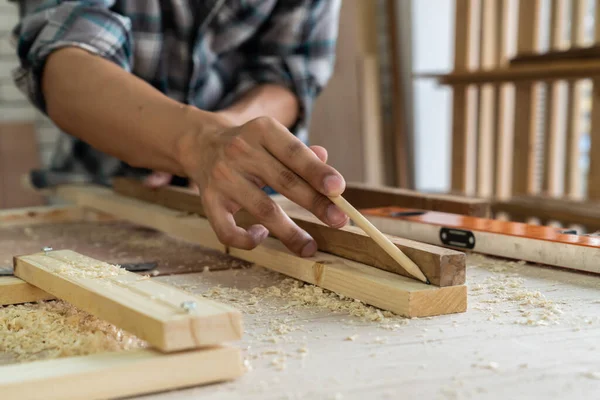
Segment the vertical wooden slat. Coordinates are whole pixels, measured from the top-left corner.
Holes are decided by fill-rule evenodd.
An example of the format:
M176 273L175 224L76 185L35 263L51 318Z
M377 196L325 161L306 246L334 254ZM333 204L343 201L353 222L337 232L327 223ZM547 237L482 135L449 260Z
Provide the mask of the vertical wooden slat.
M499 149L493 149L496 141L499 116L500 92L498 85L486 84L481 87L480 97L478 149L477 154L477 196L488 197L494 193L497 154ZM503 45L502 36L503 32L502 25L503 16L502 9L504 1L500 0L482 0L481 7L481 18L480 65L481 69L492 69L499 66Z
M410 2L397 3L392 0L388 0L386 4L390 59L392 74L392 106L396 172L396 185L403 188L414 188L414 173L413 150L411 133L412 125L412 90L402 87L407 84L412 88L411 47L409 18L411 14ZM398 22L398 8L402 9L400 15L407 20ZM400 34L404 42L398 40Z
M587 180L587 197L591 200L600 200L600 80L594 78L593 83L591 113L591 123L589 135L590 135L589 168ZM596 0L596 9L595 22L594 45L600 44L600 0Z
M581 198L581 179L579 163L579 144L581 136L581 94L584 82L582 81L567 81L567 106L568 104L566 119L567 123L566 132L565 159L564 184L564 192L566 196L573 198ZM586 2L583 0L571 0L571 9L570 42L570 47L582 46L585 41L585 26L584 22L586 13Z
M535 102L537 94L533 83L525 82L516 85L514 131L512 173L512 196L531 193L534 185L535 159L535 129L537 125L536 117L537 109ZM519 1L517 53L530 53L538 50L538 31L540 15L540 0Z
M467 192L467 134L468 106L467 95L468 89L467 85L457 85L453 87L452 134L452 152L451 159L452 163L451 172L451 185L452 191L459 192ZM462 71L468 68L470 58L470 54L471 28L470 30L472 0L455 0L455 14L454 63L454 71Z
M542 191L547 194L554 196L559 195L559 177L560 169L559 156L563 135L563 112L565 104L565 99L563 94L564 82L554 81L548 83L547 86L544 109L544 138L543 143L544 147L543 156L542 181ZM564 41L562 35L565 26L566 18L566 4L564 0L551 0L550 5L550 22L549 26L550 40L549 50L560 50L564 49Z

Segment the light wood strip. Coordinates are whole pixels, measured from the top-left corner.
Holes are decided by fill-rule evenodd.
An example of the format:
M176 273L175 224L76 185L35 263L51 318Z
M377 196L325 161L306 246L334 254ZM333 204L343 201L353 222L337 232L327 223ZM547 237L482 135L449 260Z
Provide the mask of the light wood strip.
M467 85L460 85L453 88L452 115L452 156L451 187L454 192L462 193L466 193L468 188L467 178L468 168L468 120L470 115L468 105L468 89ZM455 29L454 52L454 71L467 71L470 58L470 46L472 38L471 29L472 0L455 0Z
M325 288L339 294L360 300L368 304L408 317L421 317L463 312L467 310L467 295L465 285L439 288L358 263L340 258L324 253L318 253L312 258L298 258L288 251L280 241L269 237L263 243L253 250L229 249L232 255L306 282Z
M307 211L298 206L296 211L285 209L291 219L314 238L317 243L319 250L373 266L388 271L403 275L408 274L391 257L379 248L376 243L357 227L349 226L339 229L328 227ZM113 183L116 192L132 198L128 198L113 194L111 203L105 200L102 204L88 198L84 205L98 207L102 210L119 210L119 216L126 219L136 213L149 214L152 209L147 202L160 204L168 208L205 215L200 198L189 191L168 187L155 190L149 189L137 181L129 179L116 179ZM432 284L439 286L462 285L465 281L465 257L463 253L453 252L416 242L394 237L388 237L393 243L421 268ZM236 221L240 227L248 227L258 222L247 213L241 211L236 214ZM169 229L175 230L178 222L174 222ZM198 234L197 240L201 240L204 235ZM133 203L133 198L144 200ZM106 199L110 196L106 193L102 198ZM129 200L123 203L123 199Z
M581 112L582 100L582 90L586 83L581 81L567 81L567 105L568 105L566 118L567 124L566 131L565 160L564 185L564 194L571 198L582 198L582 187L581 170L579 160L580 156L579 145L581 137L582 125L582 116ZM581 0L571 0L571 24L570 37L571 47L582 46L585 40L585 26L584 22L586 13L585 1Z
M564 82L551 82L546 85L546 92L544 108L544 117L545 121L544 125L543 154L542 183L542 192L552 196L559 196L560 173L562 169L559 161L560 157L560 151L563 146L564 140L564 111L566 106L564 92ZM566 21L566 5L565 0L552 0L550 4L550 49L551 51L564 49L565 45L562 35Z
M165 354L152 350L144 350L97 354L93 355L46 360L0 367L0 391L3 399L38 400L113 399L165 391L235 379L243 375L244 369L239 349L228 347L215 347L206 349L169 354Z
M495 165L499 148L494 149L494 145L497 141L497 132L500 107L499 87L492 84L487 84L482 86L480 90L479 107L480 111L477 159L477 196L488 197L493 193L496 180L495 171ZM503 32L502 27L503 18L502 9L502 1L487 1L483 0L481 6L481 27L482 37L480 43L480 68L485 70L497 67L500 62L503 42L501 38Z
M15 304L19 304L53 299L53 296L34 286L18 278L11 276L7 276L3 277L0 277L0 306Z
M136 335L162 351L173 351L201 347L240 339L242 334L241 314L233 308L204 298L192 295L176 288L121 269L117 275L107 264L69 250L59 250L31 255L15 257L15 276L43 290L48 293ZM196 305L190 313L183 307L184 303Z
M530 82L516 84L515 110L512 173L512 195L526 194L533 191L535 166L535 132L537 125L537 112L536 101L538 97L536 87ZM538 30L540 14L540 0L519 1L518 34L517 53L536 51L538 46Z

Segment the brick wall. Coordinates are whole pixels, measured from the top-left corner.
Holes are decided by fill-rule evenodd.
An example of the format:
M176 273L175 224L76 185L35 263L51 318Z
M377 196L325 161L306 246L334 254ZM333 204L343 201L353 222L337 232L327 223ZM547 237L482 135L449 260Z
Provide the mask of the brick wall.
M28 101L15 86L12 79L12 71L18 64L15 50L10 42L11 31L18 22L18 9L15 4L0 0L0 123L5 122L27 121L35 123L39 147L40 159L43 165L49 164L53 148L60 133L50 120L37 111Z

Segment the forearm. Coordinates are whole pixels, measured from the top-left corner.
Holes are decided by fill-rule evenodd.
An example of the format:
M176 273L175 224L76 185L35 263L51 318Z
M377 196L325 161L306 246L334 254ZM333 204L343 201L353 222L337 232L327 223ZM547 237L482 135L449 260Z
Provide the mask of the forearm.
M297 120L299 112L299 103L295 94L285 87L273 84L262 84L250 90L246 93L231 106L220 112L228 117L235 123L240 125L261 116L268 116L274 118L287 128L291 128Z
M51 54L45 67L42 85L49 116L59 127L104 152L112 155L134 166L159 170L185 176L179 158L179 144L182 137L193 130L208 129L216 124L217 116L182 104L169 98L145 82L108 61L76 48L65 48Z

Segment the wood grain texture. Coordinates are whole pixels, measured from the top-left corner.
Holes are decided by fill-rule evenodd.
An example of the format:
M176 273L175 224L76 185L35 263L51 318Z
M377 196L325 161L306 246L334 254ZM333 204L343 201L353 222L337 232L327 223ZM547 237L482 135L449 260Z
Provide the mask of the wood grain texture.
M566 138L565 159L564 186L564 193L571 198L578 198L582 197L581 183L581 169L579 161L579 147L582 131L582 94L583 82L579 81L568 81L567 102L567 116L566 114L567 125L565 134ZM583 0L572 0L571 5L571 21L570 42L571 46L578 46L584 43L586 31L584 21L587 11Z
M278 240L268 237L263 243L253 250L229 249L232 255L306 282L313 284L340 294L360 300L368 304L408 317L420 317L465 312L467 307L467 291L464 285L440 288L425 284L362 264L323 253L318 253L312 258L301 258L294 255Z
M170 354L165 354L152 350L142 350L113 353L104 353L86 356L54 359L0 367L0 392L5 399L38 400L113 399L165 391L230 380L240 377L244 372L240 351L231 347L215 347L206 349Z
M525 197L517 197L504 201L495 202L492 207L494 214L501 212L506 212L513 218L525 220L526 218L535 217L545 221L560 221L564 226L573 225L579 225L583 226L590 232L600 230L600 204L596 202L576 201L567 199L553 198L545 196L529 196Z
M241 314L231 307L190 294L175 288L123 270L117 275L107 275L105 263L68 250L61 250L31 255L15 257L14 267L16 276L48 293L136 335L162 351L173 351L217 344L240 339L242 334ZM198 306L190 313L181 307L184 302L193 302Z
M54 297L46 292L18 278L10 276L0 277L0 306L15 304L19 304L53 299Z
M2 227L15 226L44 224L85 221L110 221L115 219L108 214L101 213L70 205L68 206L48 206L30 207L4 210L0 210L0 223Z
M361 183L349 182L346 186L343 196L357 209L390 206L394 206L453 213L472 216L485 217L489 215L489 202L485 199L456 195L432 194L398 188L382 186L374 186Z
M306 211L301 211L298 206L298 211L286 210L290 218L313 237L317 243L319 250L405 276L409 276L389 255L382 251L372 239L358 228L349 226L339 229L328 227ZM439 286L463 285L465 281L465 254L405 239L388 236L392 242L420 267L432 284ZM121 194L174 209L205 215L200 198L189 191L171 188L149 189L137 181L128 179L116 179L114 183L114 190ZM255 219L246 213L238 212L235 218L239 226L248 227L256 223ZM438 197L422 199L415 196L411 199L420 200L420 204L429 204L433 207L437 206ZM384 198L393 198L397 193L393 190L392 193L382 192ZM145 205L140 202L134 206L130 203L132 209L141 209ZM121 215L125 218L129 213L124 209ZM480 207L483 201L476 201L475 206ZM360 195L367 195L367 191L359 190Z

